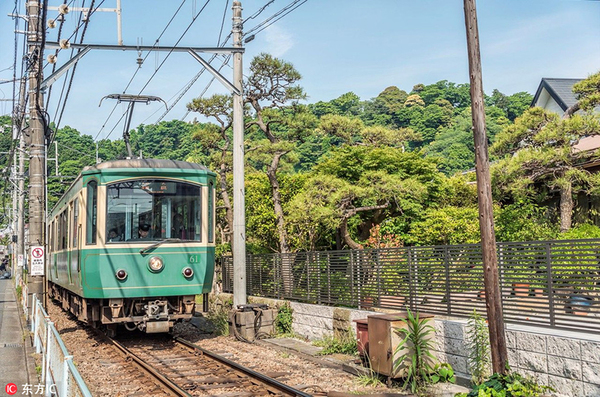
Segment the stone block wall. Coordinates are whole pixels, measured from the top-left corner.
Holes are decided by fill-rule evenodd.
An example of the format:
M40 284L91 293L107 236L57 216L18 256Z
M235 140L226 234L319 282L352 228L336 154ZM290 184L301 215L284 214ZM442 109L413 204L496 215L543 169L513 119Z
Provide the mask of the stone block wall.
M600 397L600 335L557 330L538 327L519 326L508 324L506 333L509 361L512 369L524 375L531 375L541 383L554 387L559 395L573 397ZM293 312L293 331L311 340L318 339L336 332L346 332L350 326L356 332L355 319L362 319L377 313L372 311L338 308L293 302L289 302ZM467 361L467 349L465 340L468 334L467 320L436 315L434 327L436 331L436 356L442 362L447 362L451 364L459 378L470 380L471 377ZM251 303L266 303L272 306L280 306L285 302L272 299L249 297Z

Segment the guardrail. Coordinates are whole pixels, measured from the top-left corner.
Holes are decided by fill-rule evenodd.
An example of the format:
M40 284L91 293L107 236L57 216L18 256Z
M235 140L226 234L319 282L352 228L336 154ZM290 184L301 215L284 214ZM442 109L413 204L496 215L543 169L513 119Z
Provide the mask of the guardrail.
M474 309L485 315L485 297L481 246L477 244L466 245L392 248L365 250L351 250L252 255L247 256L247 290L250 295L293 300L309 303L362 308L374 307L401 310L410 309L430 313L463 317L469 317ZM600 333L600 239L521 242L502 242L497 244L503 311L506 322ZM226 257L221 260L223 292L232 292L233 269L231 257Z
M34 347L37 353L42 354L42 368L41 381L45 386L44 388L46 396L71 397L93 397L88 389L72 360L73 356L69 354L57 330L34 293L32 296L31 331L34 338ZM25 302L27 299L27 294L23 291Z

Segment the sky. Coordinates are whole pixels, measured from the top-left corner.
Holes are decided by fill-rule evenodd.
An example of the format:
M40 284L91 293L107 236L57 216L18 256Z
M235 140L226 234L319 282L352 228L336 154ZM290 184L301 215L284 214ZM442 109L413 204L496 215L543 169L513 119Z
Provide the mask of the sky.
M467 84L469 79L463 2L458 0L307 0L292 12L255 34L255 39L245 44L244 65L245 75L252 57L265 52L292 63L302 75L301 85L308 95L307 103L332 100L347 92L354 92L363 100L374 98L387 87L394 86L409 92L415 84L431 84L441 80ZM523 91L534 94L543 77L562 78L584 78L600 70L600 0L478 0L477 4L484 91L489 95L494 88L508 95ZM46 108L51 121L58 122L60 127L69 126L97 139L118 139L122 136L126 106L110 99L101 100L105 95L125 93L158 96L171 105L203 67L187 53L142 53L143 65L138 69L138 52L93 50L79 61L71 85L64 76L53 84ZM216 47L231 31L231 0L121 0L123 41L127 45L153 45L160 36L159 44L165 46ZM12 99L13 85L4 81L13 79L13 63L15 55L15 22L9 15L15 7L15 0L0 0L0 99ZM186 104L196 97L228 92L219 82L209 85L211 74L204 72L163 120L202 118L192 112L186 116ZM116 13L98 12L91 16L83 43L96 44L117 44ZM290 4L293 0L242 0L244 20L268 4L258 16L245 21L244 31L248 32ZM165 104L153 102L148 105L136 104L131 126L156 123L165 111ZM80 13L73 11L66 15L61 37L68 37L77 29ZM58 55L57 67L71 58L71 50L61 50ZM12 102L0 101L0 115L12 113ZM19 33L17 77L21 74L21 50L23 35ZM117 0L95 0L103 8L114 8ZM72 8L89 4L91 0L68 0ZM58 32L57 28L47 30L47 41L56 41ZM222 75L232 79L231 61L222 68ZM24 0L16 0L20 12L24 14ZM223 65L223 58L216 58L213 64L217 68ZM51 74L52 65L44 67L44 78ZM57 11L48 10L48 19L56 19ZM63 0L48 0L49 6L58 6ZM20 22L18 28L24 30L24 23ZM45 55L55 53L47 48Z

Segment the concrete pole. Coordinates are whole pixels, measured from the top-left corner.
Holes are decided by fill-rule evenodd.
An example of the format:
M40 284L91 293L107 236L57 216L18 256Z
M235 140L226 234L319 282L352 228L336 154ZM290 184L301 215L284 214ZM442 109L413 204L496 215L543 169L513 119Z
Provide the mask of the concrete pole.
M40 14L40 3L34 0L27 3L27 10L29 18L28 44L31 63L29 75L29 98L30 128L31 132L29 174L30 179L29 188L29 238L30 246L45 246L45 216L44 212L45 204L45 165L46 154L45 131L42 112L43 100L39 87L42 77L42 72L40 65L43 58L43 51L41 47L43 23ZM29 293L34 293L41 298L44 292L45 275L34 276L30 274L27 280Z
M233 202L234 206L233 217L233 295L233 301L234 309L243 304L247 304L246 277L246 254L245 221L245 195L244 172L244 131L243 108L243 74L242 51L233 53L233 72L234 86L239 90L239 94L233 93ZM233 11L233 46L242 49L242 9L241 2L235 0L232 7Z
M117 6L116 10L117 18L117 25L118 41L118 45L122 46L123 45L122 32L122 26L121 5L121 0L117 0Z
M11 174L11 178L15 183L11 186L13 187L12 208L12 219L13 223L11 236L12 254L12 259L10 263L11 268L10 270L13 277L14 277L16 273L17 263L17 247L18 249L17 241L14 240L14 236L18 236L18 221L22 214L23 213L18 212L18 197L19 193L18 189L18 185L16 182L18 178L17 161L18 150L15 148L14 153L13 164ZM15 121L13 119L13 124Z
M25 244L24 239L25 233L24 228L25 224L24 219L25 217L24 212L24 208L25 194L24 196L25 182L24 174L25 170L25 139L23 130L21 128L20 141L20 151L18 177L18 192L19 196L18 203L18 213L19 215L17 228L18 232L17 239L17 248L16 252L17 258L17 266L19 255L22 258L21 265L24 266L25 258ZM22 271L24 269L22 268L16 270Z
M508 362L499 279L498 264L493 214L493 203L491 191L491 182L486 131L484 102L480 53L477 19L475 0L464 0L464 6L470 77L470 92L472 104L472 116L476 163L476 171L479 211L479 218L483 259L485 293L493 372L504 374Z

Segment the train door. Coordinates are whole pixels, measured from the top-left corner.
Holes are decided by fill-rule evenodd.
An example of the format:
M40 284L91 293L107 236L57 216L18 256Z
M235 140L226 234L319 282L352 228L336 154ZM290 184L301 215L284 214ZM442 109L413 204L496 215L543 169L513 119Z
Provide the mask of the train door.
M67 268L68 282L70 285L73 284L72 280L71 263L72 253L71 244L71 240L70 238L73 232L72 227L73 201L67 206L66 215L65 213L66 219L66 234L65 238L67 239L66 244L66 260Z
M73 280L78 280L79 258L80 254L79 239L80 228L78 224L79 220L79 200L76 198L70 205L71 222L70 231L70 256L69 261L70 267L69 272L70 284L73 284Z

